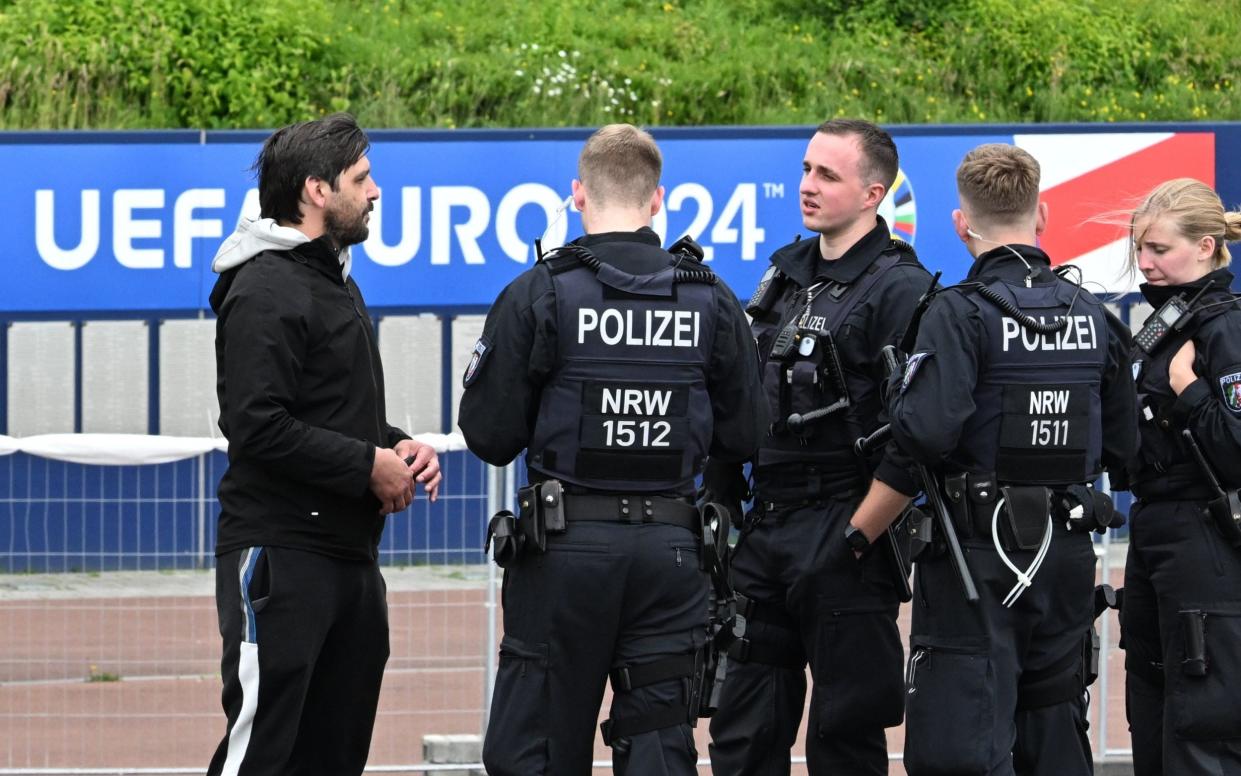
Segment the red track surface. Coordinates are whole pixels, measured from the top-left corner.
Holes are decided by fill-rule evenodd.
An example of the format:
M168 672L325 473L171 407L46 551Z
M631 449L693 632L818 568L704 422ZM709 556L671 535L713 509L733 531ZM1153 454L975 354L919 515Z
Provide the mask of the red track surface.
M204 767L225 728L219 705L219 644L213 600L209 596L0 601L0 768ZM421 741L425 734L479 733L481 718L486 612L483 589L390 593L391 653L370 760L373 766L422 763ZM1123 654L1114 649L1109 655L1109 748L1129 747L1123 707ZM900 751L904 731L896 729L888 739L891 751ZM706 721L697 730L700 755L706 755ZM608 759L610 753L599 741L596 758ZM908 610L902 612L902 632L908 632ZM1119 584L1119 570L1114 571L1113 584ZM904 774L897 763L892 774Z

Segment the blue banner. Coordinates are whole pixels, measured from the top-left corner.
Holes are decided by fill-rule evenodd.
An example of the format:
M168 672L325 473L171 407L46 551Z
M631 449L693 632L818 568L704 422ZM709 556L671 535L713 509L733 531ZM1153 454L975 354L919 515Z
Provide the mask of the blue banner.
M204 135L205 143L166 142L137 133L92 139L44 133L36 138L0 135L0 162L12 175L0 198L7 226L0 252L9 281L0 285L0 312L204 310L213 282L210 260L241 214L257 215L257 194L250 168L263 133ZM370 156L381 195L371 220L371 239L354 249L354 270L371 307L428 308L488 305L507 282L532 265L536 237L547 250L581 233L581 221L567 203L584 132L508 132L480 133L374 133ZM902 172L881 210L896 235L914 244L926 264L952 281L964 276L971 260L951 230L950 211L957 206L954 171L965 152L984 141L1027 144L1043 164L1047 197L1095 197L1099 209L1118 205L1111 183L1130 175L1133 189L1183 173L1215 179L1215 159L1227 157L1210 127L1181 133L1160 127L1084 133L1079 129L980 128L956 131L907 129L896 133ZM654 225L668 243L687 233L702 243L714 268L742 298L748 296L774 250L802 233L798 194L803 154L812 129L659 132L664 158L665 206ZM1061 224L1059 261L1090 258L1094 265L1116 266L1117 236L1068 232L1085 219L1074 214L1075 223Z

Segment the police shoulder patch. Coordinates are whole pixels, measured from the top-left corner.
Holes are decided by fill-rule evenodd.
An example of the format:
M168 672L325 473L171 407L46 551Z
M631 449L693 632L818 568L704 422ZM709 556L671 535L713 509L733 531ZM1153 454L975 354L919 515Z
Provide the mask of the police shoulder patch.
M473 349L471 357L463 377L463 387L468 388L474 382L482 368L486 358L492 349L490 341L484 336L480 336Z
M1223 397L1224 404L1235 414L1241 415L1241 364L1231 368L1218 378Z
M917 371L920 366L933 353L924 351L912 354L907 360L901 384L900 393L904 394L912 382Z

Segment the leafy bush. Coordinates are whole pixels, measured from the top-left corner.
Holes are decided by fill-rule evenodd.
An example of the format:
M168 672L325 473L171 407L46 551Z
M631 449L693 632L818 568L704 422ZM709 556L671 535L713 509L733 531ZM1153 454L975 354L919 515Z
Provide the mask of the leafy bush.
M331 17L322 0L216 0L210 3L193 0L18 0L0 18L0 115L5 126L60 128L121 126L136 127L217 127L277 125L322 112L339 96L333 89L347 70L341 51L323 31L330 29Z
M1241 103L1234 77L1241 69L1241 19L1232 0L942 0L560 0L554 3L497 3L492 0L163 0L0 0L0 127L269 127L343 108L353 111L365 126L432 127L497 126L590 126L620 119L648 125L813 124L835 114L892 123L1239 119Z

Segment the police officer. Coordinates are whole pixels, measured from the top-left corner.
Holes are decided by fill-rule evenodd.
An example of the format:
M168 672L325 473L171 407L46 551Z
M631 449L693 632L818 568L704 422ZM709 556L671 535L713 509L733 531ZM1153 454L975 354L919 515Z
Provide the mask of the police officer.
M930 278L908 245L895 241L877 210L898 174L898 152L888 133L868 122L837 119L820 126L807 146L799 192L803 223L818 236L779 248L748 307L764 365L764 384L772 423L753 462L754 508L746 519L731 562L740 615L728 648L723 691L711 727L710 757L715 775L787 773L805 701L807 662L814 680L806 747L810 773L886 774L887 770L885 728L900 724L902 713L902 653L896 621L903 572L896 572L880 537L918 489L907 467L882 451L864 462L853 453L854 440L879 426L885 370L880 348L897 341ZM747 494L740 465L712 459L703 482L708 497L736 506Z
M522 489L516 529L505 514L493 520L493 539L503 546L522 545L514 559L505 549L504 635L483 759L490 775L583 774L591 770L595 722L609 675L615 695L603 732L619 774L695 774L697 756L690 728L695 719L708 612L707 578L699 569L699 514L693 503L694 481L707 456L740 461L755 450L765 420L753 341L737 298L690 252L665 252L649 223L662 204L661 153L648 132L617 123L593 133L582 150L572 195L587 233L519 277L503 291L490 312L465 377L459 422L472 452L494 465L507 464L524 448L532 488Z
M1050 268L1050 258L1035 245L1047 222L1047 206L1038 200L1040 165L1027 152L1006 144L985 144L967 153L956 174L961 207L952 214L955 231L976 259L964 283L936 294L923 318L913 353L892 392L892 435L899 445L935 472L980 599L968 604L949 555L933 547L917 563L907 687L905 765L910 775L1090 774L1093 766L1086 731L1084 654L1091 624L1095 558L1089 529L1115 523L1110 500L1090 487L1104 467L1119 472L1135 448L1136 422L1127 330L1091 295Z
M1241 486L1241 307L1228 289L1233 282L1227 241L1241 239L1241 213L1225 211L1217 194L1201 181L1181 178L1162 183L1147 196L1131 218L1132 261L1146 278L1140 292L1156 310L1140 331L1134 364L1140 401L1140 453L1131 480L1137 502L1133 508L1121 623L1126 656L1126 699L1133 744L1135 774L1241 774L1241 707L1236 696L1241 674L1241 533L1236 524L1237 488ZM1197 446L1204 460L1198 461L1192 446Z

